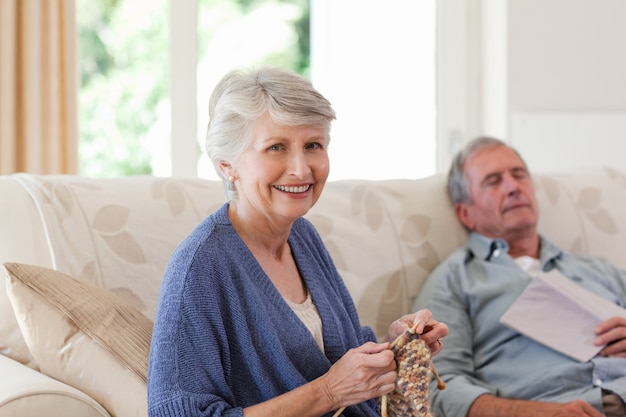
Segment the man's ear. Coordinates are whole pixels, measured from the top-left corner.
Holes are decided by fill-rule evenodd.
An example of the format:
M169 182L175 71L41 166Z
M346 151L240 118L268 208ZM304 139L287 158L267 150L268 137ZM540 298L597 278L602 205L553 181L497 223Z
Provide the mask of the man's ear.
M472 216L471 216L469 204L465 203L455 203L454 209L457 216L460 221L466 228L473 231L475 226L472 220Z

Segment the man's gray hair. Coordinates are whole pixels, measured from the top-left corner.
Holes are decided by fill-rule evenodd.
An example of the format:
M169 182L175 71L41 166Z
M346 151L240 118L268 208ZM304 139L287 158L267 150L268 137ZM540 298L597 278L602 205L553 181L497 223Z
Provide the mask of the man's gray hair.
M502 146L511 149L520 159L527 170L526 163L519 153L513 148L501 140L492 137L482 136L471 141L462 149L456 154L453 160L448 174L447 183L448 194L453 204L460 203L472 203L469 181L464 169L466 161L475 154L482 150Z

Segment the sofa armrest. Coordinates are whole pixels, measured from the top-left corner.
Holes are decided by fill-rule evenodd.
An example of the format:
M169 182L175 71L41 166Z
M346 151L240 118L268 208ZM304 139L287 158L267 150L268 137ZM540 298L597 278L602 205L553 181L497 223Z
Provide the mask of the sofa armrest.
M41 218L32 198L20 183L10 176L0 176L0 267L6 262L15 262L52 267L52 260L48 242ZM4 287L4 273L0 272L0 327L0 354L7 356L36 368L29 351L24 341L16 321Z
M0 176L0 224L0 236L7 236L11 239L0 239L0 265L6 262L15 262L39 265L47 267L52 267L52 261L50 249L40 215L32 198L20 183L9 176Z
M112 417L105 409L93 399L82 392L36 371L5 356L0 355L0 412L0 417L22 417L39 415L73 417Z

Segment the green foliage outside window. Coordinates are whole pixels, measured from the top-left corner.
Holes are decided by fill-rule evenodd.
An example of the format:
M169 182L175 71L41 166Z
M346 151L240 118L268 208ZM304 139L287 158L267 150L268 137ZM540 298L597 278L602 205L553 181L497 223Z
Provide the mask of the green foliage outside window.
M140 1L136 0L77 0L77 20L79 32L79 70L81 75L79 96L80 168L82 176L120 176L152 173L152 152L157 135L169 135L169 85L169 0ZM198 62L220 62L238 66L266 64L290 68L306 76L309 72L309 11L308 0L198 0ZM271 32L279 27L289 27L288 33L283 32L272 40ZM235 36L223 36L236 27ZM255 42L262 42L263 48L253 47Z

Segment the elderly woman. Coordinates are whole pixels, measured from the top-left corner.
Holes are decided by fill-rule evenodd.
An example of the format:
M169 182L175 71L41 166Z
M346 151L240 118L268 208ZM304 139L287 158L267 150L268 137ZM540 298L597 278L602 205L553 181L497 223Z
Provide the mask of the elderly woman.
M391 325L385 342L378 344L371 328L360 325L355 306L323 243L311 223L302 218L320 197L329 173L328 147L334 112L329 102L303 77L279 69L265 68L252 72L231 72L216 86L210 101L206 150L225 185L228 202L198 225L173 254L163 281L153 335L148 382L149 415L153 417L236 416L323 416L345 406L344 416L377 416L376 398L393 390L397 374L389 342L405 331L412 322L434 355L442 348L439 339L447 335L447 326L434 320L427 309L402 317Z

